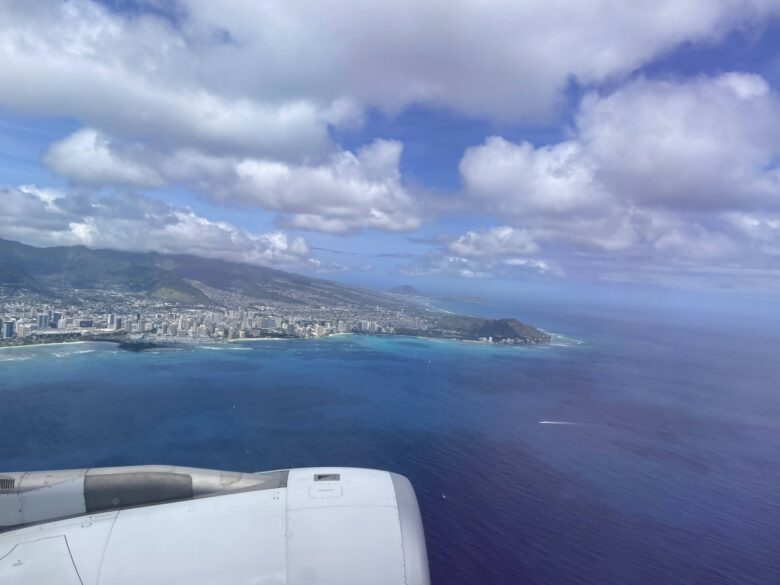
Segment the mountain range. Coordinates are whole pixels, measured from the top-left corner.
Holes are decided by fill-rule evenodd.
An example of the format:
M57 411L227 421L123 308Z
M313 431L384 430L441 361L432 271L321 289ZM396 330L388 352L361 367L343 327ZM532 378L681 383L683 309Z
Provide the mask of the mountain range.
M144 293L156 299L189 304L209 304L213 301L195 283L221 290L228 290L259 301L264 299L293 304L300 303L302 291L309 298L323 302L365 302L366 296L384 299L384 295L328 281L261 266L218 260L183 254L164 254L153 252L130 252L101 249L96 250L81 246L34 247L10 240L0 239L0 286L13 287L30 292L50 292L71 289L86 291L108 287L135 293Z

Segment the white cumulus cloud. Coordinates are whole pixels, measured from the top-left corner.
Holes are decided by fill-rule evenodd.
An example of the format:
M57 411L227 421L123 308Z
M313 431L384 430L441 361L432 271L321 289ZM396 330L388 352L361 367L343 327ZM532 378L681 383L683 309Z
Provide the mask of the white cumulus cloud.
M182 182L216 201L279 212L282 223L298 228L337 233L369 228L392 231L406 231L420 226L419 204L404 186L399 167L403 145L398 141L377 140L354 152L340 150L319 164L300 164L261 158L214 156L194 150L180 150L172 152L150 151L137 144L116 144L100 132L88 128L80 130L51 146L44 155L44 161L51 169L78 184L123 184L139 186Z
M99 197L87 195L70 195L54 190L27 186L0 189L0 214L5 220L0 228L0 237L18 240L35 245L83 245L94 248L107 248L132 251L155 251L165 253L183 253L227 260L294 269L327 269L313 257L308 243L302 237L292 237L282 232L254 234L225 222L209 220L186 208L176 207L138 195Z
M43 159L46 165L57 174L68 178L77 183L101 185L119 184L140 187L160 186L164 181L159 174L149 167L134 161L129 157L120 157L112 149L106 136L92 128L84 128L69 136L52 144L44 155Z
M245 203L290 214L289 223L296 227L331 232L340 232L367 227L395 231L411 230L420 224L416 202L402 185L399 167L402 145L395 141L378 140L354 153L344 151L334 155L328 164L317 166L292 166L284 163L249 160L243 161L236 166L237 182L225 195L231 198L238 198Z
M665 256L711 263L746 250L769 257L780 182L780 99L760 76L740 72L690 79L636 79L637 69L684 44L713 44L736 31L757 30L780 14L777 0L663 0L626 3L604 0L554 3L544 0L398 0L393 2L333 0L180 0L170 3L136 3L131 14L92 0L0 1L0 108L11 115L73 119L83 128L51 144L42 159L50 170L81 188L124 185L141 188L184 185L219 203L275 211L280 225L340 234L367 229L411 231L423 222L425 205L400 172L401 143L379 139L361 148L341 148L333 138L375 109L395 113L416 105L500 124L557 119L571 83L587 90L607 86L611 92L592 91L583 101L564 141L544 146L494 136L467 151L459 165L466 193L458 197L500 227L463 233L437 252L441 270L477 276L509 268L556 272L539 259L587 254L659 259ZM193 248L199 244L189 231L203 230L208 250L242 249L254 259L306 257L291 250L298 244L249 234L180 209L146 217L163 243L175 234ZM45 240L46 236L34 223L56 226L49 238L97 242L124 237L90 225L89 216L73 220L75 229L58 229L70 217L59 199L17 190L4 196L6 209L46 209L39 217L8 227ZM138 206L122 205L129 218L141 213ZM93 207L100 210L106 203L95 198Z
M539 248L529 231L505 226L500 226L481 231L469 231L448 243L449 250L457 255L469 257L502 256L509 256L517 254L528 254L537 252Z
M546 254L590 254L613 259L618 255L633 257L639 264L673 259L702 263L733 262L742 255L748 264L764 264L766 260L751 255L761 249L766 253L773 235L772 220L780 206L780 96L758 75L736 72L684 80L649 80L641 77L605 95L593 93L583 98L568 140L540 148L495 137L466 151L460 165L466 196L478 210L486 210L517 230L521 230ZM493 256L510 255L512 246L507 243L493 251Z
M494 276L512 276L533 277L563 276L563 271L557 262L537 257L539 247L528 230L514 228L507 226L499 226L480 230L471 230L454 237L441 236L437 246L402 269L403 273L416 276L447 275L469 278L486 278Z
M514 120L552 113L571 79L587 85L623 76L684 42L711 42L736 29L760 25L780 8L773 0L660 0L619 5L612 0L587 0L550 5L547 0L494 0L487 4L465 0L398 0L394 2L334 0L179 0L175 23L164 17L164 10L135 11L131 16L90 0L13 0L0 4L0 105L12 111L70 117L111 134L166 145L303 161L326 155L331 147L327 125L355 124L369 105L392 111L423 103L493 120Z

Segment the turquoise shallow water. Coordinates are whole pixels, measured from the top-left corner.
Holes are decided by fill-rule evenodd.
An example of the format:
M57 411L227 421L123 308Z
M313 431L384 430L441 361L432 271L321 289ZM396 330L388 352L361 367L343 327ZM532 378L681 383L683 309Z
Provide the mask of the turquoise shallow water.
M551 347L507 348L399 337L377 338L350 336L323 340L267 341L197 347L183 351L128 353L106 344L68 345L0 350L0 467L7 470L163 463L252 471L312 465L368 466L396 470L410 477L419 492L435 583L543 583L566 584L715 583L780 584L780 368L775 337L742 329L717 334L717 324L666 323L649 328L641 317L611 321L602 315L557 325L568 333Z

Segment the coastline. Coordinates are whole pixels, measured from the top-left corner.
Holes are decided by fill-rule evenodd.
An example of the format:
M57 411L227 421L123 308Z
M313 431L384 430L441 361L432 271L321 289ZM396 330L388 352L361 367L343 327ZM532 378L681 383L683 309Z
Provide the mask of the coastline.
M374 339L393 338L400 338L414 340L421 340L430 342L443 343L468 344L485 348L528 349L551 347L555 346L552 342L548 343L539 343L519 344L491 343L470 339L463 339L448 337L439 337L412 335L396 333L392 334L368 335L364 335L351 333L345 334L334 334L320 339L325 339L342 335L354 335L360 337L365 337Z
M335 333L329 335L318 337L267 337L247 338L243 338L228 340L212 341L218 343L239 343L259 341L283 341L306 340L322 340L335 337L343 337L357 335L353 333Z
M260 341L288 341L293 340L304 339L306 338L286 337L259 337L255 338L244 338L228 340L209 340L208 343L240 343Z
M100 343L105 343L105 341L89 340L75 340L73 341L63 341L39 343L34 343L19 345L6 345L0 346L0 350L33 348L35 347L50 346L73 345L81 344Z
M534 348L549 345L548 343L522 344L491 343L470 339L463 339L448 337L441 337L419 336L411 335L393 334L394 337L402 337L410 339L420 339L433 342L448 343L446 342L459 343L463 343L490 348L496 347L511 348Z
M559 338L569 341L566 337L547 332L554 337L550 343L530 344L516 344L488 343L476 340L399 334L364 335L351 333L336 333L320 337L270 337L244 338L228 340L209 339L185 344L196 346L201 343L224 344L278 341L323 340L348 337L352 336L376 338L398 338L413 339L443 343L451 342L468 344L487 347L523 348L530 348L550 346L555 346L554 339ZM87 340L79 339L80 340L31 343L20 345L0 345L0 350L33 348L49 346L78 345L96 343L110 343L119 344L114 340L88 339ZM579 340L570 340L577 344L584 343ZM166 344L161 342L160 347L164 348Z

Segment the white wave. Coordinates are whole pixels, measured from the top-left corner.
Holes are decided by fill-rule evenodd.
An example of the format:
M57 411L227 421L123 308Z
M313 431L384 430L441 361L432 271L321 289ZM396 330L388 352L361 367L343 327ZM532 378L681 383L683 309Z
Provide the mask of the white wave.
M88 350L84 350L68 352L60 353L56 351L53 355L57 358L62 358L75 355L86 354L91 353L95 351L93 348Z
M560 347L571 347L585 344L586 341L558 334L552 334L552 340L549 346Z
M7 362L22 361L26 361L32 358L29 357L12 357L14 358L0 359L0 362Z
M582 426L583 423L574 422L566 421L549 421L545 420L543 421L539 421L538 420L539 424L550 425L557 425L578 426Z
M226 347L204 346L198 346L197 345L198 349L202 349L216 351L252 351L252 348L246 347Z

